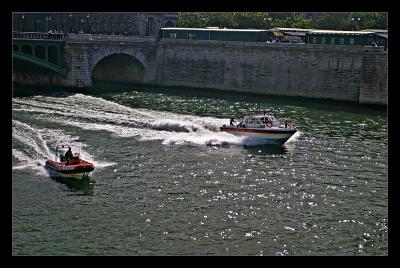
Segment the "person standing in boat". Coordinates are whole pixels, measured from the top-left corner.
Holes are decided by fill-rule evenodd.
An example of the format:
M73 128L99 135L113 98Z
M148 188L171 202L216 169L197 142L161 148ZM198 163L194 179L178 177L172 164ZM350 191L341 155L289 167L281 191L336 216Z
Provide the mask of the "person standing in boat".
M235 122L234 117L232 117L230 121L230 125L233 126L233 123L236 123L236 120Z
M71 150L71 148L70 146L68 150L65 154L65 158L67 162L73 158L73 154Z
M287 118L289 119L285 120L285 128L292 128L292 119L291 118Z

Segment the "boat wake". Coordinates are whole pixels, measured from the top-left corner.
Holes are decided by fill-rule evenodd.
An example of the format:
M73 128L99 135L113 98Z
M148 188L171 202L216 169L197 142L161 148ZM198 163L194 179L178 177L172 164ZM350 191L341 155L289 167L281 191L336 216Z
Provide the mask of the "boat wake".
M159 130L171 131L176 132L195 132L201 128L203 128L203 127L192 122L188 121L184 121L172 120L163 119L161 120L156 120L155 122L151 123L151 127L154 129Z
M36 158L34 157L30 157L29 155L22 151L13 148L12 152L13 158L16 159L17 163L16 165L13 165L12 169L15 170L25 170L27 169L32 170L39 175L45 175L46 173L44 169L43 168L45 161L46 160Z
M300 131L298 131L290 137L285 143L286 144L292 144L297 142L299 138L303 133Z
M40 132L36 130L29 125L21 122L17 120L12 120L12 124L13 128L12 130L13 144L12 154L17 163L16 165L13 165L13 169L24 169L28 168L36 171L39 173L44 174L45 173L42 167L48 157L49 159L52 155L49 149Z
M231 134L216 132L209 129L214 127L209 123L204 125L200 123L196 123L196 118L186 118L186 120L170 119L172 120L167 119L157 120L150 124L152 129L159 130L156 132L146 132L141 134L140 140L161 140L163 145L171 146L174 145L180 145L184 144L197 145L222 146L231 144L236 145L242 145L242 139Z
M251 146L262 145L266 141L236 136L230 133L219 132L219 127L229 122L229 118L224 119L212 117L204 117L188 115L183 115L170 112L158 111L141 108L131 108L100 98L80 94L76 94L65 97L38 96L27 98L17 98L13 99L13 111L24 113L28 113L36 119L79 128L88 131L106 131L118 137L134 137L138 140L143 141L159 140L164 145L169 146L186 144L200 146L226 146L224 145ZM88 161L94 160L88 154ZM82 158L87 157L82 154Z
M43 128L37 128L17 120L12 120L12 124L13 150L12 148L13 163L12 170L21 170L30 169L41 175L47 174L43 168L47 159L54 159L55 156L51 149L60 143L67 143L76 148L81 148L80 154L82 158L92 162L99 168L113 165L116 163L104 162L96 162L93 158L87 151L83 149L86 145L78 141L80 137L74 137L66 134L62 131L58 130Z

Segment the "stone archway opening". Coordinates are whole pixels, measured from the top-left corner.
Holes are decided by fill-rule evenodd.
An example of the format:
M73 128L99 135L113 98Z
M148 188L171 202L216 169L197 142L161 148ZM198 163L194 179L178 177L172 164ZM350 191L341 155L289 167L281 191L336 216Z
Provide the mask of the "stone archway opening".
M44 60L45 60L45 50L44 46L36 46L35 49L35 56Z
M31 46L27 45L23 45L21 51L22 49L22 53L29 54L29 55L33 55L32 48Z
M57 64L58 62L58 57L57 48L54 46L50 46L48 49L48 61L52 63Z
M130 83L134 84L138 84L143 83L143 77L145 69L142 63L137 59L133 56L125 54L113 54L108 56L107 56L98 62L95 66L92 72L92 76L91 76L93 83L100 82Z

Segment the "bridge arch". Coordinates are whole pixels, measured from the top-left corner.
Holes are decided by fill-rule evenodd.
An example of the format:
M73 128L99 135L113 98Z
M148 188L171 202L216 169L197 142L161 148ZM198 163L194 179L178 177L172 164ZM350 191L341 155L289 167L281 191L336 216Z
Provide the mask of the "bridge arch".
M48 61L52 63L57 64L58 62L59 57L57 47L55 46L49 46L48 49Z
M26 54L33 55L32 46L28 45L22 45L21 51Z
M120 82L131 83L143 83L148 65L146 57L139 49L135 48L121 47L111 46L109 47L104 47L96 49L89 56L89 65L92 83L98 81Z
M35 56L44 60L46 60L46 54L45 47L41 45L39 45L35 47Z

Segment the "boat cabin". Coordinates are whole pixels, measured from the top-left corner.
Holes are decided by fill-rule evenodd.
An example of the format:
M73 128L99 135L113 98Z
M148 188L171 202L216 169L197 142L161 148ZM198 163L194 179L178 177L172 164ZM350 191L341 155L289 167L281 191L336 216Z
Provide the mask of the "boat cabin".
M252 128L257 128L274 127L278 127L280 126L280 122L273 116L269 115L246 115L244 118L242 125L245 127Z

